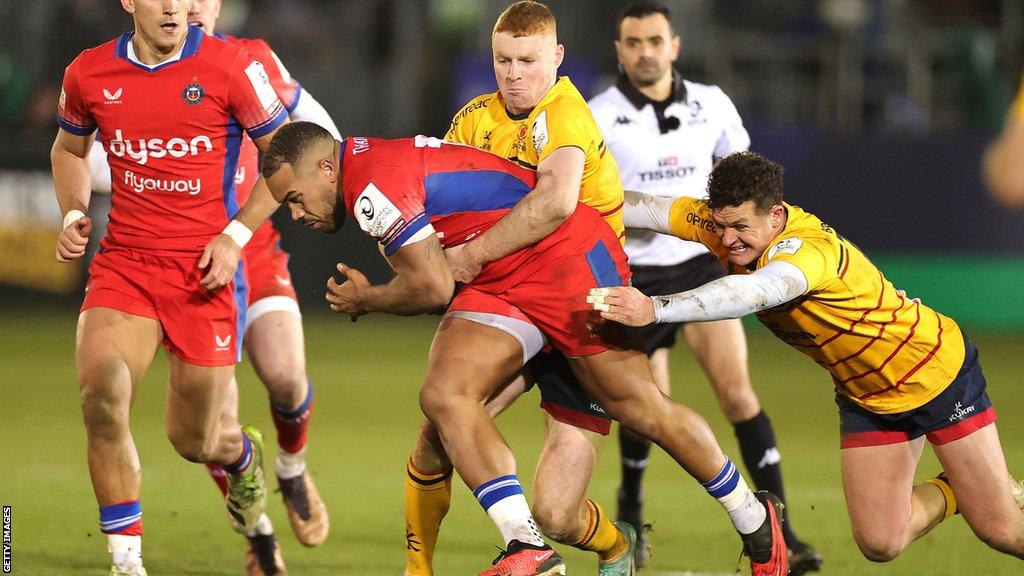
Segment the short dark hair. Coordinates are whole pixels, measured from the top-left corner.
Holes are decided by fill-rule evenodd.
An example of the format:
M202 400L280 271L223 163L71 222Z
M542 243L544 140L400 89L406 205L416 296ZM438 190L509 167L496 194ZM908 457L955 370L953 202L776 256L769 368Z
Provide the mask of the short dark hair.
M669 23L670 29L674 34L672 23L670 10L664 5L658 2L648 1L639 1L628 6L620 12L616 22L616 37L621 39L621 26L623 21L627 18L635 18L640 19L657 14L662 14Z
M282 164L291 164L294 168L315 144L324 140L333 140L333 136L326 129L312 122L298 121L286 124L279 129L272 139L263 156L261 173L266 178L270 178L280 169Z
M726 207L735 207L752 200L759 213L764 214L783 202L783 167L750 150L732 154L719 161L715 166L709 178L707 204L713 211Z

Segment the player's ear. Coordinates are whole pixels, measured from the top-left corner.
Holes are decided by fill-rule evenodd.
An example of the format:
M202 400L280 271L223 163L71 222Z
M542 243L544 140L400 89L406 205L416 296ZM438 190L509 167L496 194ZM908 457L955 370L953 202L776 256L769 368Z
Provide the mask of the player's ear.
M565 50L563 44L557 44L556 48L555 57L555 62L554 64L556 69L561 66L564 56Z
M772 227L778 227L782 225L785 221L786 214L785 209L782 205L774 205L771 210L769 217Z
M134 0L121 0L122 7L126 12L133 15L135 11Z

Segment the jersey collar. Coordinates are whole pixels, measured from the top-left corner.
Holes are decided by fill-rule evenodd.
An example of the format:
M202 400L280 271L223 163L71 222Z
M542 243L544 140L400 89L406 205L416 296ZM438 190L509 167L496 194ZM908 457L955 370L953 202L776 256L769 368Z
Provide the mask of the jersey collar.
M151 67L138 61L134 54L134 50L131 41L135 33L134 31L125 33L119 38L115 52L116 56L123 59L136 67L146 71L153 72L195 55L198 51L205 34L199 27L189 25L185 42L179 52L168 60L155 66Z
M685 102L687 97L687 93L685 85L679 72L673 69L672 74L672 92L670 96L666 101L656 102L647 97L631 84L627 76L623 73L619 74L616 82L616 86L623 95L630 101L637 110L641 110L646 105L650 104L658 108L659 103L663 109L669 104L675 102Z

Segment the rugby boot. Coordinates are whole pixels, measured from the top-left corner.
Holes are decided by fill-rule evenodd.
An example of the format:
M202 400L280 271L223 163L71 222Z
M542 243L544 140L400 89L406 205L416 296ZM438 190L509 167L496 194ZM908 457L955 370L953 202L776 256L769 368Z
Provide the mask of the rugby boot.
M767 516L763 524L754 533L741 535L744 545L744 554L749 557L752 576L785 576L789 573L788 553L781 527L781 512L783 505L775 495L765 491L757 491L754 496L766 507Z
M800 541L795 541L791 543L787 543L789 567L789 576L800 576L809 572L815 572L820 571L823 561L821 554L808 544Z
M248 544L247 557L247 576L287 576L287 570L274 534L264 535L251 536L246 536Z
M513 540L508 543L508 548L502 551L492 563L494 567L478 574L478 576L553 576L557 575L564 576L566 572L565 565L558 553L548 545L538 546Z
M636 530L628 523L623 521L616 521L615 525L626 537L629 545L628 549L616 560L608 563L603 562L599 562L599 576L634 576L636 572L635 554L638 543Z
M250 440L252 448L252 461L248 472L244 474L234 473L228 473L228 492L225 500L230 521L234 531L244 534L251 532L265 510L267 492L265 476L262 468L263 452L263 436L257 429L251 426L243 426L242 431Z
M278 477L279 488L284 502L293 531L300 542L307 547L313 547L322 543L328 535L329 529L329 517L325 506L307 469L301 475L294 478L286 479Z

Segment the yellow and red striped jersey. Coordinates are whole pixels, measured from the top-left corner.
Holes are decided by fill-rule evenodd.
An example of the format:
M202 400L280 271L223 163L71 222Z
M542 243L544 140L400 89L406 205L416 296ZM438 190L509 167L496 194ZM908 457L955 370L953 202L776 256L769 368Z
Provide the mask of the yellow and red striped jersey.
M837 391L861 407L876 413L898 413L918 408L942 392L959 372L965 357L964 338L957 323L895 288L859 249L818 218L795 206L785 204L787 224L757 261L754 270L774 261L784 261L801 268L809 284L806 292L797 299L757 314L758 319L781 340L808 356L831 373ZM674 202L669 219L672 233L684 239L702 242L714 251L733 273L750 273L746 268L730 265L713 223L710 210L702 200L683 197Z
M583 97L567 77L561 77L541 100L527 115L509 115L499 91L482 95L467 103L454 117L444 140L476 146L534 170L552 151L565 146L575 146L586 154L579 201L596 209L624 243L625 236L622 209L624 200L623 189L615 161L607 150L601 133Z

